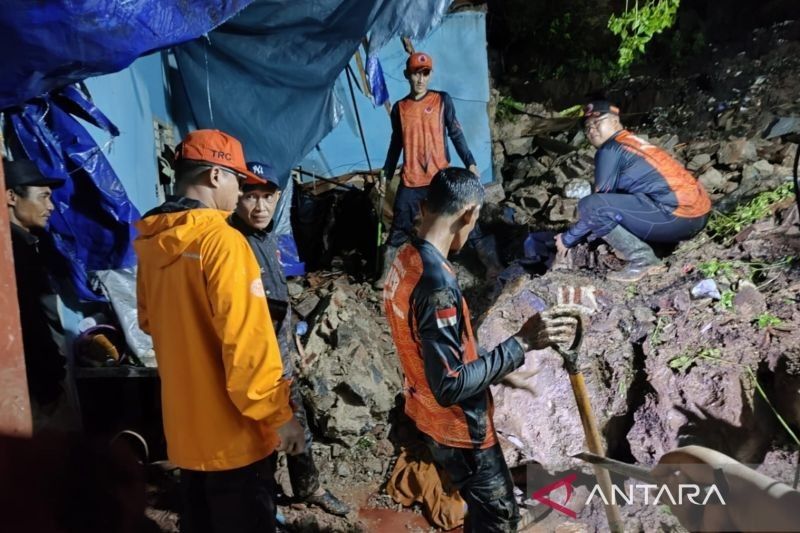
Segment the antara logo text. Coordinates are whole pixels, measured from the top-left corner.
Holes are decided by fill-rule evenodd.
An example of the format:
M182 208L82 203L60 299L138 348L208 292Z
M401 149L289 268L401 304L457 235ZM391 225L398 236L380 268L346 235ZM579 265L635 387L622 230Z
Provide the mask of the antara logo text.
M594 485L586 501L586 506L590 505L595 498L599 499L603 504L630 505L637 501L647 505L656 506L666 504L681 506L687 504L700 505L704 506L709 504L726 505L724 498L716 485L679 484L676 488L670 489L668 485L642 484L630 484L624 488L614 485L610 495L605 495L599 485ZM532 498L571 518L577 518L577 513L566 506L572 497L574 490L573 483L578 475L573 473L557 481L538 490L532 494ZM564 501L559 503L550 499L547 495L564 486L566 493Z

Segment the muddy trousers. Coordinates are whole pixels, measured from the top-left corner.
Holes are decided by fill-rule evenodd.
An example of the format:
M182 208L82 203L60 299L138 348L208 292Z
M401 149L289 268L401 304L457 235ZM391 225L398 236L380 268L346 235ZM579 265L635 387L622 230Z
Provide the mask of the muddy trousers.
M514 496L512 479L499 444L487 449L480 450L456 448L441 445L424 435L425 442L439 471L445 473L467 504L467 514L465 518L464 533L499 533L516 532L520 516L518 507Z
M579 219L589 227L591 232L590 239L602 238L619 224L641 240L656 243L676 243L690 238L702 230L708 219L707 215L691 218L676 217L672 212L673 208L659 204L646 195L639 193L635 194L595 193L581 199L578 205Z
M309 428L306 412L303 405L303 400L296 381L291 384L291 399L296 407L295 417L304 429L305 443L305 450L302 454L286 456L288 470L293 496L301 499L305 499L314 494L320 487L318 470L315 465L311 449L313 436Z
M263 533L276 531L276 510L273 499L275 462L271 456L244 467L231 470L206 472L181 469L180 476L180 488L182 503L180 522L180 533Z

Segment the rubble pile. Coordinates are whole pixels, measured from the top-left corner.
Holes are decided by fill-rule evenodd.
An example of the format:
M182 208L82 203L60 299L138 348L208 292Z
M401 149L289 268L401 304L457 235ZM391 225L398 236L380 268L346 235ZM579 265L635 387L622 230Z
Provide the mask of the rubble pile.
M295 309L310 325L308 334L299 340L302 351L297 367L309 419L319 438L314 447L317 464L329 470L328 475L355 481L364 481L382 477L387 471L394 447L388 440L390 411L394 408L402 385L402 377L387 323L383 318L380 296L367 284L354 284L345 275L329 276L312 276L307 281L309 285L305 290L294 283Z
M790 178L797 145L778 137L767 140L761 136L778 116L800 115L800 97L795 88L800 69L800 43L783 39L784 34L800 31L800 23L787 22L770 29L754 31L752 44L742 52L729 57L730 51L715 48L710 52L721 56L708 74L696 73L688 76L657 80L647 75L626 80L607 92L610 98L621 104L624 122L640 137L668 151L693 172L709 191L717 209L724 211L761 191L773 189ZM518 104L513 107L494 89L490 106L495 116L493 155L496 175L501 176L505 196L500 205L514 209L514 222L540 230L544 228L560 229L575 219L578 200L592 192L594 148L586 141L577 118L568 118L540 103ZM576 95L576 104L584 99Z

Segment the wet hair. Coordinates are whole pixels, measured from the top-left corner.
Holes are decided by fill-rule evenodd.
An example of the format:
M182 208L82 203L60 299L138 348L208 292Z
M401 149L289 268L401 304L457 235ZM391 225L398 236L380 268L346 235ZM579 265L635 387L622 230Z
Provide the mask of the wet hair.
M432 212L443 215L453 215L470 204L482 205L485 194L479 178L468 169L456 167L449 167L438 172L433 178L429 186L426 204L427 209Z

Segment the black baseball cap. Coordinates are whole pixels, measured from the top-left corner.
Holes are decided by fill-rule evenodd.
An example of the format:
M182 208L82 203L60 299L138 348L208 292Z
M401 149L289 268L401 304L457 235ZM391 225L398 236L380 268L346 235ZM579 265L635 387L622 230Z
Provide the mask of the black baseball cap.
M65 179L49 178L43 175L36 164L30 160L20 160L10 161L3 159L3 166L6 188L8 189L19 186L47 186L53 188L57 188L65 184Z
M620 115L620 108L606 100L595 100L583 106L583 119L585 120L592 117L598 117L607 114Z

